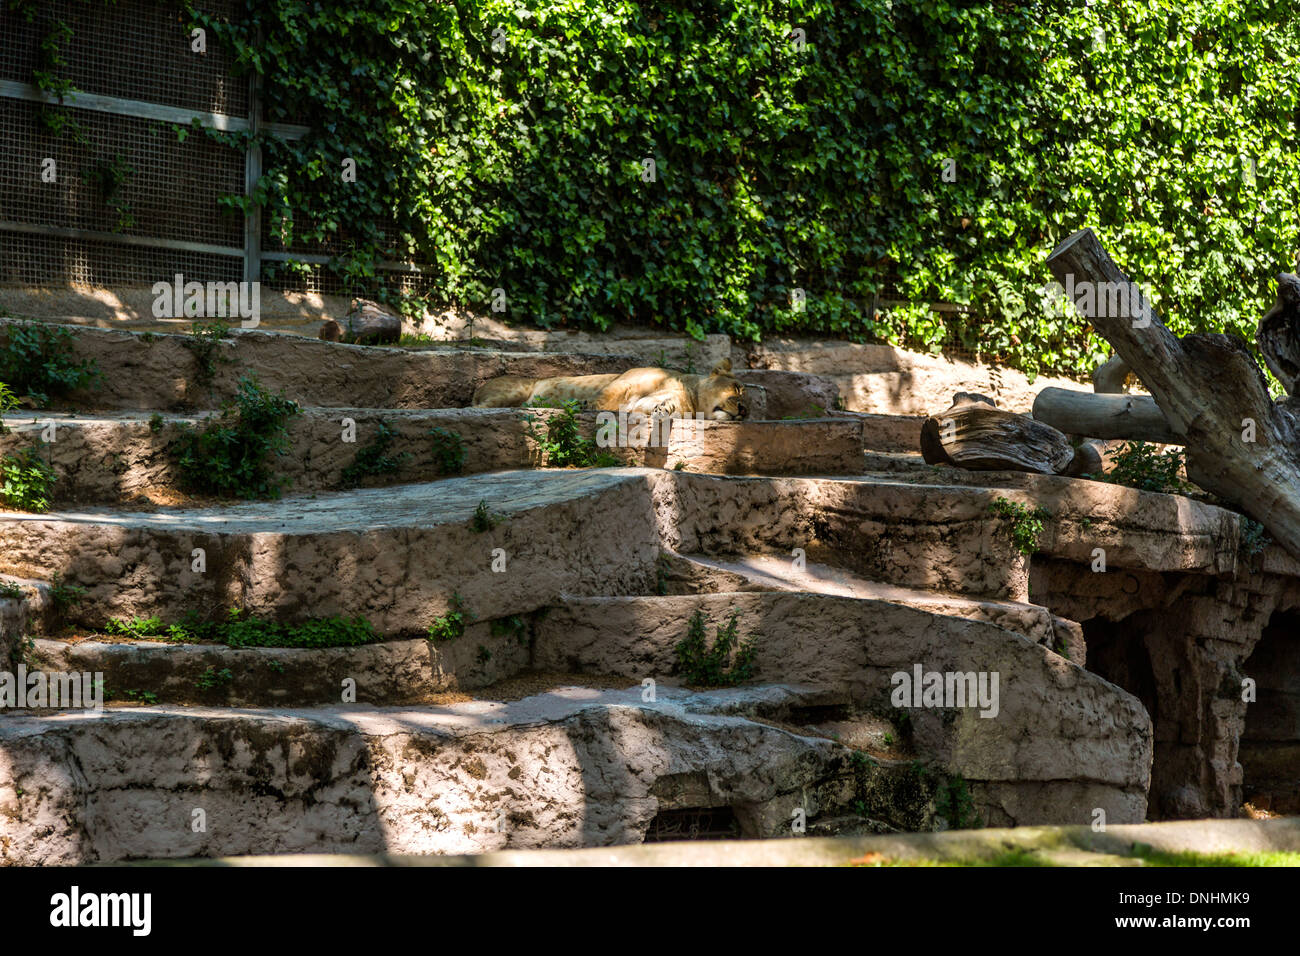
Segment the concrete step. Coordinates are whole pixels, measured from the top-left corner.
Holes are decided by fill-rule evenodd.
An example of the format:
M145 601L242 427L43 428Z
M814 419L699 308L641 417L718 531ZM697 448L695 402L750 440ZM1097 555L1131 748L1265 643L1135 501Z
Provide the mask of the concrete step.
M838 415L860 421L863 427L864 449L869 452L902 453L919 454L921 428L925 420L924 416L864 413L841 410Z
M536 623L532 661L537 669L597 673L660 681L677 670L677 646L687 634L693 614L704 614L706 644L712 645L717 629L735 614L739 639L754 646L753 681L821 686L846 694L856 709L895 721L907 710L908 738L918 753L932 755L971 785L976 805L993 820L1060 819L1049 807L1057 801L1098 800L1128 820L1143 818L1151 751L1150 719L1136 698L1024 636L986 622L939 614L887 601L812 593L775 591L648 597L568 597ZM924 673L984 675L989 689L998 681L998 704L991 706L908 707L894 698L901 674L911 683L918 668Z
M170 624L194 609L204 615L238 606L253 614L287 621L330 616L364 616L383 634L422 634L433 620L451 611L454 594L481 621L525 613L554 602L560 593L648 593L653 586L659 539L647 476L667 473L633 469L503 472L441 481L218 507L129 512L93 507L40 514L0 513L0 572L49 581L58 573L65 582L87 588L83 600L68 612L70 624L101 626L108 618L159 617ZM482 501L493 518L478 532L470 524Z
M836 383L847 409L864 413L919 416L934 414L950 407L953 394L959 391L979 392L993 398L999 406L1012 411L1028 412L1037 392L1045 386L1079 388L1078 381L1042 375L1031 381L1022 373L1013 369L958 360L949 357L912 352L889 345L773 338L749 349L746 360L751 367L796 371L823 376Z
M747 838L789 833L794 812L841 814L853 798L850 750L824 737L806 736L752 718L824 699L818 692L776 686L695 693L664 688L648 701L639 687L621 691L572 687L511 702L472 701L408 710L349 707L266 711L199 708L150 707L8 718L0 722L0 810L6 821L0 863L43 865L259 853L469 853L509 847L580 847L640 842L657 820L715 810Z
M744 589L822 594L894 603L944 616L983 621L1013 632L1062 655L1081 666L1086 664L1086 647L1078 624L1053 615L1049 609L1031 603L974 598L904 587L867 579L845 569L823 564L804 562L804 568L796 567L792 559L770 555L747 555L712 557L686 555L679 558L697 566L703 575L714 572L733 576L752 586Z
M429 349L343 345L287 334L234 328L218 343L212 383L202 384L191 335L140 333L83 327L76 330L72 352L76 359L93 359L102 373L99 387L75 393L64 406L85 410L139 410L176 411L217 407L236 393L240 376L252 372L262 386L304 405L327 407L412 408L457 408L469 405L476 386L491 378L506 374L542 377L621 372L638 364L629 356ZM14 320L0 318L0 333Z
M848 569L863 579L949 595L1027 603L1030 561L1015 549L1007 521L990 515L989 508L1000 497L1048 509L1038 546L1042 556L1089 565L1098 546L1106 551L1108 567L1230 575L1238 564L1239 516L1189 499L1085 481L1030 476L1022 489L929 486L862 478L742 478L645 469L515 471L228 506L126 512L90 507L40 514L0 513L0 572L48 581L56 575L88 591L69 622L95 627L110 617L159 617L172 622L192 608L204 613L241 606L256 614L289 620L336 615L368 617L382 634L420 633L446 611L455 592L482 621L524 613L555 602L559 594L652 594L659 550L708 555L805 553L807 560ZM480 504L505 519L478 533L469 523Z
M540 378L618 372L648 364L636 346L620 353L504 350L435 343L412 347L343 345L292 334L232 327L216 347L212 381L203 383L192 334L176 332L139 332L78 326L71 351L76 360L93 359L102 374L98 387L71 394L59 407L101 411L179 411L216 408L235 395L240 377L251 372L264 387L304 405L334 408L458 408L468 406L477 387L488 379L508 374ZM826 380L798 373L760 371L741 375L742 382L761 386L751 400L758 418L820 417L838 404L835 386ZM0 338L6 325L19 320L0 316Z
M275 475L288 480L287 489L296 493L338 490L360 450L374 443L382 422L394 435L384 454L398 461L396 470L360 480L365 487L433 480L451 475L525 468L538 463L540 453L528 430L562 414L554 409L377 409L312 407L288 421L288 452L272 460ZM90 414L41 412L3 416L0 456L44 439L43 456L58 478L53 490L56 502L112 503L139 500L166 505L187 501L169 445L201 416L131 412ZM862 423L845 418L783 421L673 421L653 447L608 447L605 451L633 466L681 468L696 472L727 474L860 474ZM463 457L459 473L453 470L429 433L436 428L445 433L442 442L459 442ZM581 413L579 429L592 438L598 430L596 413ZM344 441L345 421L353 422L353 442ZM533 416L540 424L530 427L524 415Z

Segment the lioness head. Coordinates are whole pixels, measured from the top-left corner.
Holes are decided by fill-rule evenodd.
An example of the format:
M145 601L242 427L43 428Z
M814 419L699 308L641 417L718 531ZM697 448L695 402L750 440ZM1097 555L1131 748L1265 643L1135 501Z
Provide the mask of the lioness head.
M737 420L747 416L749 410L743 400L743 386L731 373L731 359L724 359L713 368L709 376L700 378L695 395L695 406L697 413L701 413L710 419L720 421Z

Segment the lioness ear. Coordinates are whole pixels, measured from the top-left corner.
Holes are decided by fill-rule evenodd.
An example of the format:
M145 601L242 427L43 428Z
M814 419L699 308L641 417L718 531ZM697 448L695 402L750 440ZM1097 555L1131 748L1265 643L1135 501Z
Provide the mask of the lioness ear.
M722 375L731 373L732 367L730 358L724 358L711 371L711 375Z

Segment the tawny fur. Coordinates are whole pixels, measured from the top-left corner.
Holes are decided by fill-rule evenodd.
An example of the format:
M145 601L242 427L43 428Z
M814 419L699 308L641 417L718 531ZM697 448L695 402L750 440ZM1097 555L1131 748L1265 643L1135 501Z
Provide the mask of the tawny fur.
M473 407L520 407L530 403L559 405L572 400L578 400L584 409L602 411L625 410L655 416L694 415L698 413L715 420L743 419L747 411L742 396L743 386L731 373L730 359L724 359L707 375L694 375L653 367L631 369L623 373L536 379L519 376L504 376L487 381L475 391Z

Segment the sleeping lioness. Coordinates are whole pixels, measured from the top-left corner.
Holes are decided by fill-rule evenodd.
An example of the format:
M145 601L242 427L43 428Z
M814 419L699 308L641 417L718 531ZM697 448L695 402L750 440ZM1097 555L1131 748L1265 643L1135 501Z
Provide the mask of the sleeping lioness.
M488 380L474 392L473 407L520 407L530 403L559 404L576 399L586 410L637 412L655 417L688 416L724 421L744 418L748 411L742 397L743 386L731 373L731 361L725 358L707 375L693 375L655 367L637 368L620 373L538 379L508 375Z

